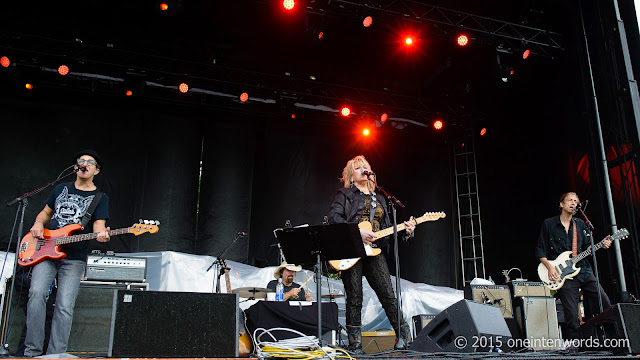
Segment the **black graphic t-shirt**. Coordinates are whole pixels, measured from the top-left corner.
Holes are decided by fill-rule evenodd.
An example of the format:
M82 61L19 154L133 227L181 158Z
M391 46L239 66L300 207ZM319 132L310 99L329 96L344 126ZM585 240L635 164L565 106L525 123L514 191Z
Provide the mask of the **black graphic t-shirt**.
M51 194L46 203L54 211L50 222L45 225L49 230L55 230L71 224L80 224L84 216L91 204L98 190L90 191L85 191L76 189L74 183L72 182L58 185ZM97 220L109 220L108 207L109 199L104 193L95 209L91 219L85 228L75 234L82 233L93 233L93 222ZM67 259L83 260L86 261L88 249L88 241L80 241L67 246L63 246L61 250L67 254Z

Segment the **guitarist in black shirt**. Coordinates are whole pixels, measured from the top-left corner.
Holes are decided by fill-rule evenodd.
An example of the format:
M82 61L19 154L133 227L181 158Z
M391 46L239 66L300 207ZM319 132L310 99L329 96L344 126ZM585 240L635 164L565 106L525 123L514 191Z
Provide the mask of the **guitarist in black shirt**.
M577 194L573 192L569 192L561 196L559 206L560 214L545 220L541 228L536 249L536 256L547 269L548 281L555 282L562 280L561 276L549 261L557 258L562 252L571 251L573 256L589 248L590 242L585 235L586 224L583 220L574 217L579 201ZM564 283L561 288L557 290L557 296L562 302L564 309L565 321L563 329L563 337L568 340L581 338L580 329L579 311L578 306L580 298L579 292L582 290L585 302L585 314L587 319L598 312L598 287L600 287L603 306L606 310L610 305L610 299L596 280L591 266L587 259L583 259L575 265L581 270L573 279L565 279ZM609 248L612 242L605 237L603 248Z

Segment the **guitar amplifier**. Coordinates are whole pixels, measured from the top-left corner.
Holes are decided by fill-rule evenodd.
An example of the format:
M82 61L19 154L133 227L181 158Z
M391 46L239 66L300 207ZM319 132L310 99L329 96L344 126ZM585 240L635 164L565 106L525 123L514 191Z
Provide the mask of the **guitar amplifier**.
M479 303L491 305L499 308L504 318L514 318L513 312L512 301L510 291L508 285L467 285L464 289L464 298Z
M551 297L551 293L549 288L545 287L542 282L520 281L512 281L513 289L513 296L516 297L532 296L541 297Z
M124 257L96 255L89 255L83 280L105 281L128 282L143 283L146 279L146 258Z

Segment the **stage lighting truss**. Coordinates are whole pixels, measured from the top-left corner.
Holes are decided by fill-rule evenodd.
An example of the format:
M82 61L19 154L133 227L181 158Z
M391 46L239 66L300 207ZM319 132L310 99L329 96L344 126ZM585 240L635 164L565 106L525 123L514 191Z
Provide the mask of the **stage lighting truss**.
M329 2L325 1L308 2L305 12L327 15L349 15L362 19L363 14L374 17L378 14L383 15L390 15L408 21L427 24L435 24L431 30L439 32L441 36L449 36L463 30L468 34L473 34L474 42L488 46L498 46L525 51L519 47L523 43L527 43L531 52L541 56L553 58L555 52L563 50L561 43L562 38L561 34L544 29L467 13L438 6L431 5L416 1L402 0L389 1L381 0L372 0L357 2L350 0L334 0Z
M430 119L438 112L454 118L468 111L454 104L429 102L419 97L397 94L386 91L371 90L321 82L315 79L260 73L204 63L197 63L112 48L100 48L68 41L33 38L28 43L34 47L13 46L11 58L12 66L3 69L17 73L29 68L29 72L40 74L33 86L51 88L60 87L84 89L92 93L104 93L125 96L127 90L132 91L132 96L203 106L209 106L263 114L270 112L282 112L280 102L282 98L287 98L290 104L285 111L287 119L294 113L298 120L306 117L308 121L315 112L322 118L321 112L339 113L342 105L349 104L353 112L349 118L367 115L380 126L389 126L399 129L409 126L430 127ZM73 71L63 77L58 74L59 54L65 54L66 63ZM241 109L236 107L242 102L238 95L244 92L250 94L250 98ZM187 94L180 94L178 86L183 82L189 85ZM381 121L383 113L387 113L385 120ZM200 75L184 77L188 73ZM0 44L5 40L0 33ZM22 39L30 38L23 34ZM24 83L17 85L24 87Z

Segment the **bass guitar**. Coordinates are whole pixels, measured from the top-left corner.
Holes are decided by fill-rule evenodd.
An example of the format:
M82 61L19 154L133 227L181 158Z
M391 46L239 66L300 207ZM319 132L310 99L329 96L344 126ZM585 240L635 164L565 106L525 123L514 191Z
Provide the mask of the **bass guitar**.
M592 251L596 251L604 246L604 240L621 240L629 236L629 231L623 228L617 231L610 237L604 239L590 248L571 258L572 251L566 251L562 253L554 260L549 261L550 263L559 275L559 279L554 281L550 280L548 276L548 269L543 263L539 263L537 271L542 283L552 290L558 290L563 286L566 279L571 279L579 273L581 269L576 267L576 263L588 256L591 255Z
M245 318L241 317L242 312L238 309L238 316L237 320L238 324L238 334L239 340L238 344L239 348L239 353L238 351L240 357L246 357L250 355L252 350L252 342L249 336L245 330L244 332L245 327L243 319ZM233 294L230 281L229 270L228 266L226 264L226 260L218 257L218 265L224 270L227 294Z
M360 260L359 256L358 258L353 258L337 260L330 260L329 263L335 270L347 270L356 264ZM427 212L422 216L409 221L413 222L417 225L427 221L435 221L446 216L445 212ZM366 254L368 256L376 256L382 253L380 249L365 243L364 245ZM389 235L393 234L393 226L373 233L376 239L379 239ZM372 226L370 222L364 221L358 224L358 227L362 229L372 230ZM403 224L397 224L397 229L398 233L407 227Z
M96 239L99 232L85 234L71 235L84 228L79 224L71 224L55 230L44 229L44 239L34 238L30 232L24 236L19 245L18 260L18 264L26 267L35 265L47 259L61 259L67 257L66 253L61 251L62 247L78 242ZM154 233L158 232L159 221L142 220L138 223L134 224L130 227L109 231L109 236L119 235L129 233L137 236L146 233Z

